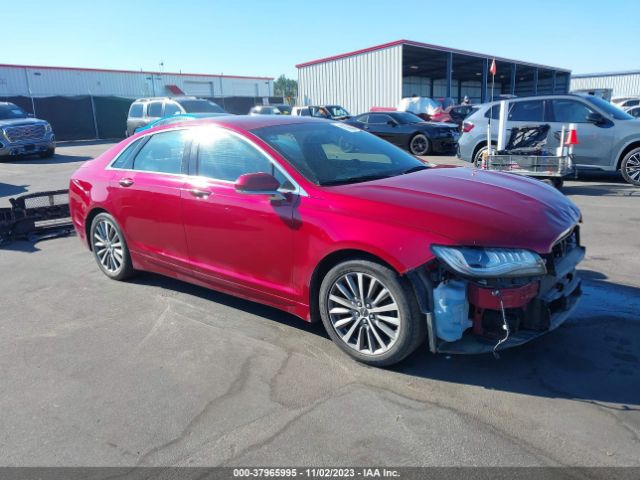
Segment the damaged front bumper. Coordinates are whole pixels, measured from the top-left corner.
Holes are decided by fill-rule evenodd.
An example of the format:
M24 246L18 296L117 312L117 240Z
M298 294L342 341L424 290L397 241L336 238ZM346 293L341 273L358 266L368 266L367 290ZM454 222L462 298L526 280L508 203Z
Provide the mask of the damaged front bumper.
M469 280L466 289L469 306L469 320L473 324L455 341L446 341L438 337L438 319L434 312L434 288L440 279L436 269L425 267L414 270L408 275L413 285L422 311L425 315L429 334L429 348L432 353L463 354L490 353L521 345L541 336L559 327L571 316L582 294L581 281L575 269L585 256L585 248L579 245L579 234L577 226L574 232L557 244L557 248L546 258L547 274L540 278L523 280L520 284L510 286L490 284L480 279L476 281Z

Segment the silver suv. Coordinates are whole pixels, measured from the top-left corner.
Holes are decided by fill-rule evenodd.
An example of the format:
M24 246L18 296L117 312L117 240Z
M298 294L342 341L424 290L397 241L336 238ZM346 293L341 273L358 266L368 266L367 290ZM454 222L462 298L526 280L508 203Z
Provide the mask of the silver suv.
M190 96L183 96L181 97L154 97L137 99L131 104L128 115L125 136L129 136L133 134L137 128L145 126L152 122L161 118L179 114L192 113L226 113L225 110L215 103L208 100Z
M15 104L7 102L0 102L0 157L12 155L23 155L36 154L43 158L54 156L56 144L55 139L51 126L47 121L35 118L32 114L26 112Z
M550 134L547 140L547 146L552 149L558 146L561 126L576 122L579 144L574 147L575 162L579 169L594 169L610 171L620 170L626 181L640 187L640 121L604 100L595 96L570 94L519 98L510 100L507 127L546 123L551 126ZM467 118L463 124L463 133L459 141L458 156L465 161L477 162L487 148L487 125L490 114L492 119L492 143L497 143L499 108L499 102L480 105L478 110Z

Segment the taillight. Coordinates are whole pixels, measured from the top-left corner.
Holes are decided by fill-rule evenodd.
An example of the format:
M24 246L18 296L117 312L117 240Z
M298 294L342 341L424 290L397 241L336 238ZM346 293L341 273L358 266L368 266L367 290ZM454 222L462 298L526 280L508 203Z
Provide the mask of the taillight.
M475 125L473 123L469 122L463 122L463 133L465 133L469 132L473 129Z

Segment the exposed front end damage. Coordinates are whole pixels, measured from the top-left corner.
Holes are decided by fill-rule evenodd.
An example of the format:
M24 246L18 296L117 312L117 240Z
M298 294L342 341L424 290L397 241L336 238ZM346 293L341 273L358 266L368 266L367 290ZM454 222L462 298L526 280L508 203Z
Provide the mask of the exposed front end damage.
M581 295L581 282L576 271L577 264L584 258L585 250L580 244L579 226L577 226L555 243L551 253L539 256L544 263L544 272L538 275L487 277L460 274L439 258L408 273L427 323L429 335L429 349L434 353L469 354L494 352L523 344L557 328L571 315Z

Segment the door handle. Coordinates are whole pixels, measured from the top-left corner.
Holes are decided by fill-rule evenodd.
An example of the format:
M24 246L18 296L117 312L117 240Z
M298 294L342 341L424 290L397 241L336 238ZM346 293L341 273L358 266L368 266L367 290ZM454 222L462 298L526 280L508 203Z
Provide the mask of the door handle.
M124 187L128 187L132 185L133 185L134 181L130 178L123 178L119 180L119 184Z
M209 191L196 188L190 188L189 193L193 196L199 198L206 198L211 195L212 192Z

